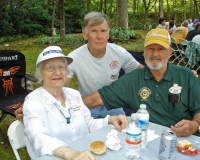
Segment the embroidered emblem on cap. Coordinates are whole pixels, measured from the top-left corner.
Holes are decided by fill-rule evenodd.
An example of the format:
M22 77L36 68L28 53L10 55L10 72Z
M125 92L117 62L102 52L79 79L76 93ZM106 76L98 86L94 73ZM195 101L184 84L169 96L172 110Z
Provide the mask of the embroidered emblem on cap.
M156 30L156 32L152 32L152 33L146 36L146 38L149 38L153 36L159 37L168 38L168 36L163 34L159 34Z
M47 55L51 53L58 53L63 54L62 51L58 50L49 50L45 52L44 51L43 56Z

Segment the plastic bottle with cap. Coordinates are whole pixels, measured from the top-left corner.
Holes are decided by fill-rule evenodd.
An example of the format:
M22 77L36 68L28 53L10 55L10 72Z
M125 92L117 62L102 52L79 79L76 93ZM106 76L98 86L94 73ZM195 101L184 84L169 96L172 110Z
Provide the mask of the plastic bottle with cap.
M133 160L135 160L139 159L140 155L141 143L141 129L137 126L138 120L138 115L135 113L134 112L131 116L131 121L128 126L126 130L126 139L125 150L125 154L126 158Z
M142 132L142 139L141 137L142 141L142 147L143 149L146 148L147 142L147 132L149 124L149 114L146 108L146 105L144 104L140 104L140 108L137 112L138 117L139 115L138 123L138 127L141 128Z

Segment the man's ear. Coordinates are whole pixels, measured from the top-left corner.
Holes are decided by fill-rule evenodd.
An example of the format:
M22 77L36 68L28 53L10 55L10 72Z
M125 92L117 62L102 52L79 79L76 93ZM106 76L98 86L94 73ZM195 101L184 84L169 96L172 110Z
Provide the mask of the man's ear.
M108 36L107 40L111 39L110 38L110 28L108 31Z
M169 53L169 58L170 58L173 51L173 49L171 47Z
M87 40L87 34L85 30L83 29L82 28L82 33L84 40Z

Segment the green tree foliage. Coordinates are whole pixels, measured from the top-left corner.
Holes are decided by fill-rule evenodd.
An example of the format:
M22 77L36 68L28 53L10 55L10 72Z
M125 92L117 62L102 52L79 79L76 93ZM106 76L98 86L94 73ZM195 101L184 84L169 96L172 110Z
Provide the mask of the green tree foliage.
M65 7L66 11L65 12L65 19L66 29L66 33L80 33L81 31L81 22L85 14L85 8L83 7L85 2L85 0L71 1L73 0L66 0L65 3L66 4ZM68 5L69 4L71 5Z
M20 35L24 34L32 37L33 36L42 35L40 34L50 35L51 31L51 24L53 8L53 5L50 0L47 4L45 1L37 0L33 0L29 1L25 0L17 0L15 1L8 1L8 3L3 3L5 4L0 5L0 19L1 17L0 26L0 36L2 37L9 36L13 36ZM85 8L81 6L85 3L85 0L73 1L69 0L65 0L65 17L66 33L80 33L81 31L81 21L84 16L85 12ZM54 25L55 28L57 28L57 33L59 29L59 9L57 4Z
M51 31L50 32L51 27L53 6L52 0L0 0L0 37L11 36L16 36L25 34L28 36L34 36L43 34L50 35ZM113 27L119 27L116 22L117 22L117 1L113 0L64 0L65 17L65 21L66 33L76 33L81 32L81 22L85 14L90 11L98 11L106 13L110 18L112 28ZM159 14L159 5L158 0L132 0L128 2L127 11L128 9L128 23L129 29L148 29L150 24L153 27L157 26L158 22ZM200 19L199 12L200 1L194 0L182 0L180 1L168 0L163 2L164 7L163 10L163 14L164 18L168 21L171 17L175 17L177 20L176 26L179 26L185 19L192 18L196 18ZM56 28L56 31L59 35L60 33L59 7L57 3L55 13L54 27ZM151 2L145 13L145 3Z
M50 33L49 29L50 31L49 25L50 27L51 14L49 14L47 9L45 9L45 5L43 1L33 0L28 3L22 0L18 2L9 3L4 6L0 6L0 15L1 19L0 24L1 27L0 32L0 36L14 36L16 35L25 34L29 36L33 36L42 34L46 34Z

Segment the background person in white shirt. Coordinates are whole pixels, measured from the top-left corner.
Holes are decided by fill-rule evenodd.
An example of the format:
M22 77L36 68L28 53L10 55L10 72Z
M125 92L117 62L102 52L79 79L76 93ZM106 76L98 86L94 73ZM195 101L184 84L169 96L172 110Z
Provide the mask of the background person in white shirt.
M72 62L71 58L64 56L60 47L55 46L51 46L44 49L40 54L37 59L36 66L36 76L42 83L42 87L39 88L30 93L26 98L23 106L24 120L25 129L24 132L27 138L27 149L30 156L33 160L43 155L54 155L62 158L68 160L73 160L77 158L85 160L95 160L94 156L88 151L79 152L79 151L73 150L67 146L67 144L87 134L96 130L109 123L114 124L116 128L120 130L126 127L127 123L126 117L122 115L116 116L107 116L103 119L93 119L89 110L84 104L81 97L80 93L76 90L69 88L63 87L65 84L67 73L67 66Z
M159 21L158 19L159 24L156 28L166 29L165 20L164 18L159 18Z

